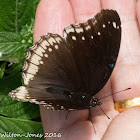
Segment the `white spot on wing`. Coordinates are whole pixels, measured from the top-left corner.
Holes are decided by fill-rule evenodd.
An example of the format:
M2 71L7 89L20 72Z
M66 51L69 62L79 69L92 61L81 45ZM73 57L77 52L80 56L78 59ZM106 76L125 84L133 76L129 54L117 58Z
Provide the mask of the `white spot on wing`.
M42 58L38 55L34 53L33 52L30 58L31 59L32 58L37 60L41 60ZM26 60L28 60L27 58Z
M84 31L83 28L79 27L79 28L76 27L75 29L77 33L83 32Z
M86 31L87 30L91 29L91 27L92 26L88 25L86 26L85 27Z
M113 26L116 30L116 26L117 26L115 22L113 22Z
M39 65L39 60L38 60L33 57L30 58L30 62L31 62L36 65Z
M36 101L36 99L30 99L30 103L31 102L35 103Z
M24 71L22 74L25 86L26 85L28 85L30 80L32 80L34 76L34 75L28 73L24 73Z
M28 63L28 67L32 67L30 68L38 70L39 68L39 67L31 63Z
M55 39L59 44L61 42L61 38L59 37L55 37Z
M69 26L65 28L65 30L67 33L68 35L70 32L74 32L74 28L71 26Z
M104 23L103 26L104 29L106 27Z
M39 61L41 60L41 57L35 54L32 54L30 58L31 59L26 59L28 60L32 63L36 65L39 65Z
M25 71L34 75L39 71L36 69L32 69L31 67L27 67L29 68Z
M46 40L43 40L41 44L41 45L46 51L48 45L49 47L50 45Z
M41 104L40 101L36 101L32 103L38 104Z
M53 106L50 108L54 111L55 110Z
M40 61L40 64L43 64L43 61Z
M64 109L64 106L61 106L61 109Z
M42 57L44 52L46 51L40 46L38 46L38 48L34 50L35 53Z
M26 99L26 96L29 96L28 91L26 87L20 86L22 87L17 88L17 89L10 92L9 94L12 98L24 101L28 101L28 99Z
M93 25L97 24L97 20L94 18L91 19Z
M44 102L46 101L40 101L40 104L48 104Z
M64 30L63 35L64 39L66 39L67 35L67 34Z
M101 35L100 31L99 33L98 31L98 35Z
M52 52L52 48L49 48L48 51L51 52Z
M43 55L46 57L48 57L48 54Z
M86 37L82 36L82 40L85 40L85 38Z
M58 49L58 45L55 45L55 49Z
M73 38L71 39L76 40L76 37L74 36L71 37Z
M55 39L51 37L49 39L48 37L48 41L53 47L53 43L56 43Z

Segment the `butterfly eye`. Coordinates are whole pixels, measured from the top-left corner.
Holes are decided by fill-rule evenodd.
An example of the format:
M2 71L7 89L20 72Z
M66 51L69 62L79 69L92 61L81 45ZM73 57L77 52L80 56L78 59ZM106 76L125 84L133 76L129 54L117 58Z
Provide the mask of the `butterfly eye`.
M98 102L98 99L94 97L93 97L90 102L91 107L93 107L100 104L100 102Z

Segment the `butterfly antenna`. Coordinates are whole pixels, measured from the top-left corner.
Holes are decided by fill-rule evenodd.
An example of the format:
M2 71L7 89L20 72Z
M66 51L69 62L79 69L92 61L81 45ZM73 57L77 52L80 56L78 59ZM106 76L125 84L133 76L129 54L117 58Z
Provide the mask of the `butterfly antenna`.
M99 99L100 100L110 96L124 91L129 90L132 88L128 88L123 90L122 90L112 94L105 96L104 97Z
M66 115L66 121L68 119L68 115L70 112L69 110L68 113Z
M95 135L96 133L96 132L94 124L91 122L94 130Z
M102 106L98 105L101 110L108 119L110 119L109 115L108 117L107 115L101 107Z

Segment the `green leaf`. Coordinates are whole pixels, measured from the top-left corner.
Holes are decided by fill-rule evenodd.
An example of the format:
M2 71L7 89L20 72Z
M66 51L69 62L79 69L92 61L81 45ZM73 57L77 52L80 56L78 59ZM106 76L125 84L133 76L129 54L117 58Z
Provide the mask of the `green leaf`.
M34 18L37 4L40 1L38 0L4 0L0 2L0 32L3 31L5 31L19 33L22 28L22 26L26 24L30 25L31 21L31 18Z
M21 41L22 41L22 37L19 33L18 35L14 33L10 32L0 32L0 52L1 54L0 61L7 61L15 63L19 63L22 59L23 61L26 52L26 48L27 48L26 44L22 44Z
M1 64L0 67L0 79L3 78L4 73L6 66L7 63L5 62Z
M10 75L2 79L0 79L0 114L10 117L26 119L32 119L40 116L39 107L38 105L32 104L27 102L23 102L17 101L12 99L11 97L7 96L9 92L10 92L15 89L22 84L21 82L22 76L21 78L21 73L16 73L18 74L14 73L16 74Z
M12 74L8 76L3 78L4 79L0 79L0 95L7 95L11 90L15 89L19 86L22 85L21 79L22 79L21 73L19 71L18 73Z
M21 32L18 34L11 32L0 32L0 61L8 61L14 63L18 63L24 59L27 49L28 48L32 46L33 44L33 33L34 21L35 20L31 19L31 23L32 24L23 26Z
M1 67L0 74L0 87L0 114L5 116L23 119L35 119L40 116L39 110L39 106L34 104L29 103L25 103L18 101L12 99L11 97L7 96L7 95L10 91L15 89L21 85L22 85L22 79L20 71L21 71L23 65L23 61L28 47L31 47L33 43L33 31L35 11L39 0L22 0L24 1L18 0L2 0L0 6L0 60L0 69ZM42 130L41 123L35 124L35 122L22 120L10 119L4 117L0 117L0 132L11 132L15 131L15 133L26 132L30 132L30 131L34 133L40 130L43 132ZM20 139L24 140L25 138L5 138L0 138L1 139L6 139L15 140ZM13 63L13 65L9 67L7 67L8 62ZM26 138L31 140L32 139L34 140L36 138ZM13 124L15 123L16 125Z
M14 100L10 97L6 95L0 95L0 114L4 115L5 116L16 118L25 119L31 119L36 118L40 116L39 107L40 106L27 102L23 102Z
M9 140L44 140L43 133L42 124L40 122L36 122L27 120L16 119L12 118L8 118L0 116L0 140L6 140L4 139ZM38 137L35 137L34 135L34 137L30 135L30 137L24 137L27 136L29 134L35 134L37 135L38 133ZM15 135L16 137L12 136L14 137L8 137L8 135L12 135L12 133L14 134L18 134L21 136L17 136ZM2 134L7 134L7 137L2 137ZM41 138L39 138L40 135Z
M8 74L12 74L20 72L23 66L23 62L15 64L14 64L9 68L5 70L5 73Z
M34 20L35 10L39 1L40 0L33 0L35 1L29 0L22 0L24 1L15 0L9 1L11 0L5 0L1 2L0 7L0 51L0 61L6 61L14 63L18 63L24 59L27 49L27 48L32 46L33 42L33 32Z
M23 26L21 32L19 33L23 36L24 42L21 43L28 43L28 45L33 45L33 33L34 23L34 19L31 19L31 23L32 24L28 25L27 24ZM22 41L23 41L23 40L22 39Z

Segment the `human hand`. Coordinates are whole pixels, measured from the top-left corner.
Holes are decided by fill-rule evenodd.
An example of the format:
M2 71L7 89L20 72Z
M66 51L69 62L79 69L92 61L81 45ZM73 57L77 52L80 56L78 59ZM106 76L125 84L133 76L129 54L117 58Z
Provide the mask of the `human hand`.
M127 88L131 87L131 90L125 91L109 97L102 100L102 108L105 112L111 119L109 121L98 106L91 109L92 120L88 120L89 116L89 110L71 111L68 116L68 119L66 120L67 111L49 111L44 107L40 105L41 116L44 129L44 132L61 132L62 137L58 139L67 140L92 140L90 139L99 140L101 139L106 140L112 140L125 139L129 140L136 139L134 140L140 139L140 118L139 120L140 112L140 108L133 108L126 111L120 114L114 109L114 102L121 100L127 99L133 97L139 96L140 88L139 84L140 82L140 17L140 0L136 5L136 0L119 0L115 1L109 0L72 0L41 0L40 4L39 4L37 9L35 22L34 33L34 43L39 39L41 35L47 34L48 32L60 34L62 37L62 32L65 27L72 23L83 22L92 17L102 9L112 9L116 10L119 14L121 19L122 29L122 35L121 46L119 56L114 70L109 80L105 86L100 92L96 94L96 97L101 98L105 96ZM94 128L97 132L95 134Z

